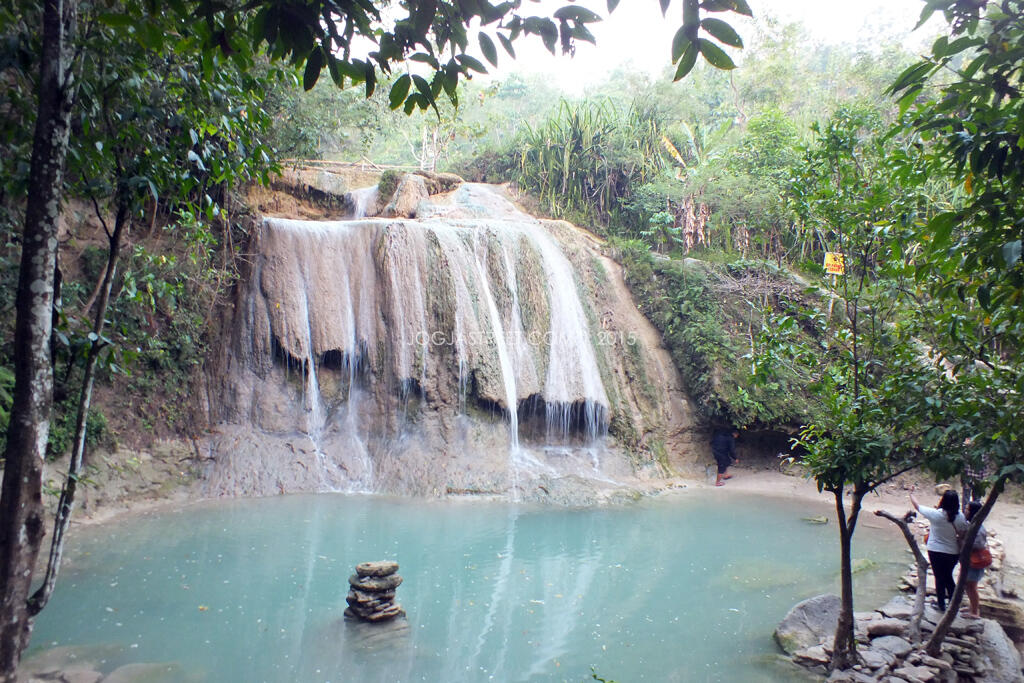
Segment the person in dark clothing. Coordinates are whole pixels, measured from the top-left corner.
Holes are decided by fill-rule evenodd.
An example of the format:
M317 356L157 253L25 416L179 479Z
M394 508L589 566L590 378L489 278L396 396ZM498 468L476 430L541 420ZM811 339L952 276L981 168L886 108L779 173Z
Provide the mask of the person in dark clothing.
M727 473L728 467L738 461L735 448L735 440L739 435L738 430L731 429L729 430L719 430L714 433L711 443L712 452L717 464L717 473L716 486L723 486L725 481L733 476Z

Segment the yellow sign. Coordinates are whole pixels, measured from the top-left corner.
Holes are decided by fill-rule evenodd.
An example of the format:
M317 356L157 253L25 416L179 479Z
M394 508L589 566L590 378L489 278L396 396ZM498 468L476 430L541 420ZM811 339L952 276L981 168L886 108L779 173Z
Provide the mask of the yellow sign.
M845 272L843 255L841 253L833 252L826 252L824 259L824 268L826 273L834 275L841 275Z

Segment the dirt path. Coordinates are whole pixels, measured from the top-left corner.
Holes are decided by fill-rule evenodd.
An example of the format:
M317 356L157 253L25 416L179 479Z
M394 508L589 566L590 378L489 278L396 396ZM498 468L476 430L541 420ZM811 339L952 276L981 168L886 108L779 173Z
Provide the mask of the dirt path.
M757 467L748 467L741 464L730 469L735 476L717 490L722 496L741 496L753 493L809 501L821 506L820 513L834 517L834 497L829 493L819 493L813 480ZM938 499L933 482L905 478L896 483L885 486L879 493L867 496L864 501L864 514L860 519L861 524L883 528L893 526L889 523L874 517L871 513L880 509L900 515L911 509L908 494L912 491L922 504L935 505ZM995 532L1003 542L1008 563L1016 567L1024 567L1024 505L999 499L985 523L986 528ZM710 482L679 479L678 483L697 488L714 488Z

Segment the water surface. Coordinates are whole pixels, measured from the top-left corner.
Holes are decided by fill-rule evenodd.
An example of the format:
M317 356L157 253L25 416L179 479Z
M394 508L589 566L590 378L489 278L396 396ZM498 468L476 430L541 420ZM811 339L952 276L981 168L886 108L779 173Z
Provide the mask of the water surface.
M105 672L130 663L162 663L145 680L192 681L584 681L592 672L617 681L789 681L794 674L777 663L771 632L795 601L838 588L836 527L804 521L829 510L772 498L716 496L714 491L695 491L620 508L564 510L471 501L431 502L334 495L289 496L202 504L75 531L55 596L38 620L30 654L56 647L67 648ZM343 620L348 576L359 561L398 560L404 581L396 596L409 615L401 628L375 629ZM872 567L859 573L858 610L880 603L905 563L904 545L896 530L860 526L853 555Z

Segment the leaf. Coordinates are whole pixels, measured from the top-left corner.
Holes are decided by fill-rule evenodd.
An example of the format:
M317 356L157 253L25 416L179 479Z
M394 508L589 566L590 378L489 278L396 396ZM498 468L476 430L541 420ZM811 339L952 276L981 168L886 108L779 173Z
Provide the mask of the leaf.
M471 69L483 74L487 73L486 67L477 59L466 54L460 54L457 58L461 65L466 68Z
M956 40L946 46L946 56L952 56L960 53L966 50L983 44L983 40L973 36L964 36Z
M515 52L511 40L503 34L497 33L499 40L506 51L514 60L515 58Z
M609 13L613 12L618 5L621 0L607 0L607 8Z
M546 48L553 54L555 54L555 47L558 36L558 32L553 22L547 21L541 25L540 30L542 41Z
M576 5L569 5L558 9L553 14L554 18L561 20L565 20L580 23L588 23L600 21L601 17L592 11L583 7Z
M490 37L486 33L481 32L478 37L481 50L487 61L497 68L498 65L496 48Z
M929 61L923 61L910 66L904 70L889 87L886 92L894 94L912 85L920 85L936 65Z
M691 42L684 52L680 60L674 77L674 81L678 81L687 75L695 65L698 52L696 44Z
M151 22L147 21L142 21L136 25L136 36L140 44L147 49L157 51L162 47L165 38L165 34L158 26Z
M711 12L717 12L730 11L747 16L753 16L752 10L746 0L701 0L700 7L705 10Z
M96 16L97 20L106 25L115 28L131 26L134 24L134 19L130 16L126 14L116 13L103 13Z
M327 64L329 72L333 82L340 88L344 88L344 77L340 68L339 67L339 61L334 54L328 54L328 60Z
M421 76L417 75L413 75L412 78L413 83L421 96L428 102L433 102L433 96L429 83Z
M1008 242L1002 246L1001 253L1004 262L1007 268L1012 268L1021 259L1022 253L1022 240L1017 240Z
M427 64L433 69L437 70L439 68L439 64L437 60L433 55L417 52L409 57L410 61L415 61Z
M913 30L916 30L925 24L932 15L936 10L936 7L929 3L922 9L922 11L917 24Z
M708 17L701 21L701 27L718 40L724 44L739 48L743 48L743 43L742 39L732 26L720 19Z
M582 24L576 24L571 31L572 36L578 40L582 40L596 45L596 39L590 31Z
M953 228L957 222L958 218L957 214L953 212L945 212L936 215L929 221L926 229L926 233L930 233L932 237L930 248L933 252L943 248L948 245Z
M900 116L903 116L909 108L916 100L917 96L922 92L923 88L920 84L916 84L909 89L907 91L898 101L899 111Z
M670 0L659 0L662 14L665 15L670 4Z
M688 36L688 31L686 26L682 26L677 31L673 39L672 46L672 63L676 63L691 44L692 42Z
M444 88L444 76L443 72L436 72L433 77L430 83L430 88L432 96L435 100Z
M979 286L977 293L979 302L985 310L990 310L991 301L990 298L990 287L987 283L986 285Z
M401 106L405 101L411 86L411 77L407 74L402 74L394 83L391 88L389 95L390 108L394 110Z
M308 55L303 77L303 87L305 91L312 90L318 79L323 66L323 51L319 45L313 48Z
M736 68L734 62L724 50L707 39L699 38L698 43L699 51L710 64L718 69L729 70Z
M365 95L368 100L373 95L376 85L376 72L371 62L367 62L365 66L365 73L364 77L365 81Z

